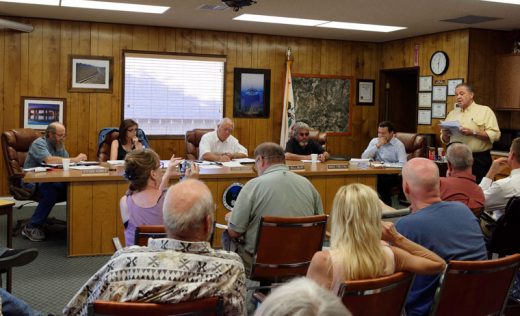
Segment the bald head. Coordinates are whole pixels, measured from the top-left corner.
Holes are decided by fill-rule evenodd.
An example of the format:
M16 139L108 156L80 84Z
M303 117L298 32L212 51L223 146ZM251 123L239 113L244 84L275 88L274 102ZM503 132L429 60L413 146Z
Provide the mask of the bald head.
M163 207L163 218L167 234L172 238L188 241L207 241L211 233L214 214L214 206L211 191L202 181L190 179L178 183L170 187L167 191Z
M408 188L405 188L405 194L407 190L420 196L425 195L435 195L439 196L439 172L438 168L433 161L423 158L414 158L407 162L404 166L402 171L403 185L408 184Z
M53 122L49 124L46 129L46 136L50 136L51 134L55 135L53 134L59 133L57 134L65 133L65 126L62 124L58 122Z

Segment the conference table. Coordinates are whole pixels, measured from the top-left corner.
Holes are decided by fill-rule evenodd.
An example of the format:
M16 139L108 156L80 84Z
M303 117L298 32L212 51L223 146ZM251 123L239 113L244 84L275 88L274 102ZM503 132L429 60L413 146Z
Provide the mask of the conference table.
M128 185L123 176L122 168L102 173L83 173L79 170L70 170L64 171L60 169L44 172L27 172L24 178L24 182L31 183L56 182L68 182L68 200L66 208L67 220L67 234L68 256L108 255L114 253L113 237L118 237L124 245L124 229L121 219L119 207L119 201L128 189ZM323 202L324 212L328 214L332 208L334 195L341 186L352 183L362 183L376 189L378 174L398 174L402 171L397 168L361 168L345 162L330 161L325 163L306 163L298 161L288 161L289 168L302 168L291 170L309 179L320 194ZM257 176L253 169L253 165L245 165L239 168L224 167L209 169L201 168L199 179L205 182L211 190L216 206L216 219L218 223L225 223L224 216L228 211L223 202L223 195L230 186L237 183L244 184L249 180ZM220 247L220 232L217 230L213 243L215 247ZM170 181L175 184L181 175L179 174Z

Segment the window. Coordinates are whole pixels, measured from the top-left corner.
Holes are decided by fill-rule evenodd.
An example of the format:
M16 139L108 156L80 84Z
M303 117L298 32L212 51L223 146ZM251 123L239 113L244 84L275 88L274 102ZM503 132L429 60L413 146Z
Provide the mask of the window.
M214 128L218 122L223 117L224 91L225 57L219 57L186 56L169 54L124 52L124 80L123 117L135 120L147 135L184 135L186 131L196 128Z

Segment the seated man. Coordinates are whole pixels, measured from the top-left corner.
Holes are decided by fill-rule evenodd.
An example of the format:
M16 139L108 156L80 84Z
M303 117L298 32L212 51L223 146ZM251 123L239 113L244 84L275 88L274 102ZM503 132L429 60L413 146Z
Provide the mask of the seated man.
M63 158L68 158L69 155L64 146L64 140L66 136L66 131L65 126L58 122L53 122L47 126L46 131L44 136L33 141L30 147L24 164L24 168L31 168L41 166L42 163L53 164L61 164ZM67 188L65 183L42 183L37 187L41 198L28 224L22 228L22 235L32 241L43 241L46 237L42 227L55 204L59 202L66 201ZM76 163L88 159L85 154L81 153L69 160Z
M301 122L297 122L293 127L291 137L286 145L285 152L285 159L290 160L311 160L311 154L318 154L318 160L322 162L328 160L330 156L317 141L309 138L309 133L310 127L305 123Z
M165 228L168 238L149 239L147 247L132 246L116 252L109 262L96 272L76 294L64 309L64 315L85 315L88 303L98 300L164 303L174 303L220 295L224 301L224 315L243 315L245 311L245 277L243 264L237 254L225 251L212 249L208 241L212 233L215 207L210 189L201 181L190 179L178 183L170 187L166 194L163 210Z
M372 139L368 146L362 154L361 158L366 159L370 159L383 162L396 163L402 166L407 162L407 156L404 144L395 136L396 129L391 121L382 121L378 126L378 137ZM377 191L380 195L381 200L388 205L392 205L391 197L392 195L392 189L397 186L399 187L401 183L401 177L398 175L378 175L377 187Z
M236 158L244 158L248 156L247 149L239 143L237 139L231 135L234 128L234 124L232 120L228 118L223 118L219 123L216 130L205 134L202 137L199 144L199 160L223 162L229 161Z
M323 214L323 208L320 195L308 179L289 171L285 163L285 158L283 150L278 144L268 142L259 145L254 152L258 177L248 181L242 189L231 213L229 219L229 227L223 238L229 240L228 236L235 239L243 236L244 244L233 242L224 246L225 250L234 247L243 260L246 271L249 275L255 249L257 234L261 218L265 216L299 217Z
M448 168L446 177L440 177L440 187L441 199L444 201L458 201L464 203L470 208L477 218L480 216L485 200L482 190L475 182L476 177L472 174L473 156L471 150L467 145L460 143L452 143L447 150L447 162Z

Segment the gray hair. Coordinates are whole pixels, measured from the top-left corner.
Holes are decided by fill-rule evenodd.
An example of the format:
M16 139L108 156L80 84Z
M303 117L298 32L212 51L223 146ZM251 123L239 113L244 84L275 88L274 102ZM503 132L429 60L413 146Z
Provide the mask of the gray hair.
M227 117L222 118L218 123L217 126L219 126L223 124L228 123L234 126L234 124L233 120Z
M254 316L284 316L288 315L303 316L314 316L351 315L340 299L330 291L326 290L310 279L306 278L297 278L275 289L269 294L265 300L255 312Z
M278 144L271 142L264 142L256 147L254 151L254 157L262 156L263 158L267 160L271 163L285 163L285 156L283 148Z
M214 205L211 192L207 186L201 181L192 179L188 179L171 186L167 191L163 207L163 219L166 229L170 234L185 235L191 235L200 231L205 222L205 218L209 215L214 220Z
M57 130L57 127L60 126L64 127L64 125L57 121L50 123L47 127L45 131L45 136L47 136L48 137L52 132L52 134L56 134Z
M452 166L456 170L465 170L472 167L473 163L473 158L471 149L465 144L461 143L453 143L448 146L446 156L448 161Z
M471 84L467 83L459 83L461 84L457 84L455 88L456 89L460 87L464 87L466 88L468 92L473 93L474 93L473 86Z
M300 130L304 129L309 130L311 129L307 123L301 122L296 122L293 128L292 129L292 136L295 137L298 133L299 135Z

